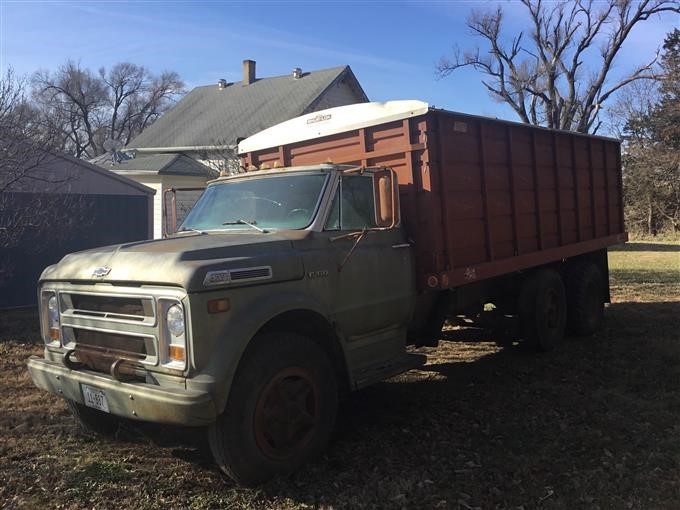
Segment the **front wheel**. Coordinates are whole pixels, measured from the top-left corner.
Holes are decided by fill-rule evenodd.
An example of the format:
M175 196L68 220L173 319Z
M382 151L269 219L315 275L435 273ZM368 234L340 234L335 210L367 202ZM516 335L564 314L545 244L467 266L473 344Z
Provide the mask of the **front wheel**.
M75 419L79 428L85 431L107 436L113 436L118 430L119 426L119 422L117 418L109 414L83 405L71 400L66 400L67 408Z
M338 402L338 389L333 367L324 350L311 339L291 333L257 335L247 350L234 378L226 407L215 423L209 427L208 438L213 457L222 471L239 483L249 485L261 483L280 473L288 473L294 471L307 461L319 455L327 445L334 425Z

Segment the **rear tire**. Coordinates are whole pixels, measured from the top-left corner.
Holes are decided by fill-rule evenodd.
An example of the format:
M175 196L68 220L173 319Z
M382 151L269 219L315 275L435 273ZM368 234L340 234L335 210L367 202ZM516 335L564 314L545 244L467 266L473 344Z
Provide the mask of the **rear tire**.
M492 338L497 346L505 349L513 347L515 341L518 340L518 334L517 321L516 317L511 317L503 315L497 318L495 325L491 329Z
M75 419L77 424L81 430L88 432L106 436L112 436L118 431L119 425L118 419L111 415L101 411L94 409L88 407L71 400L66 400L67 408Z
M604 305L604 287L602 274L598 267L590 261L576 266L568 273L567 284L567 328L570 333L576 336L590 336L598 330L603 317Z
M257 335L245 353L234 379L225 409L208 431L209 444L216 463L224 473L242 485L255 485L266 481L279 473L290 473L308 461L321 454L327 445L335 422L338 402L338 389L333 365L324 350L315 342L305 337L290 333Z
M560 276L554 269L539 269L528 275L522 284L519 301L519 311L522 337L532 348L543 352L552 350L563 340L566 322L566 295L564 285Z

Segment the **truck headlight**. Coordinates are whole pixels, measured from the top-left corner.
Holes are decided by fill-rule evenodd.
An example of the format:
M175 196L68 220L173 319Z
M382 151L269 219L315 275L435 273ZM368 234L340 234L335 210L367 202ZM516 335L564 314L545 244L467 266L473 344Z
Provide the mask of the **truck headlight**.
M44 292L42 295L43 320L44 330L43 332L44 342L49 345L60 345L61 337L60 321L58 297L55 292Z
M58 327L59 323L59 312L57 298L54 294L48 300L47 306L48 314L48 323L50 328L54 327Z
M186 364L186 328L184 308L181 304L175 303L168 307L166 313L166 336L165 340L166 348L164 365L173 368L185 368Z
M179 336L183 335L185 331L185 327L184 314L183 309L178 305L176 304L169 307L166 316L167 326L170 333L174 336Z

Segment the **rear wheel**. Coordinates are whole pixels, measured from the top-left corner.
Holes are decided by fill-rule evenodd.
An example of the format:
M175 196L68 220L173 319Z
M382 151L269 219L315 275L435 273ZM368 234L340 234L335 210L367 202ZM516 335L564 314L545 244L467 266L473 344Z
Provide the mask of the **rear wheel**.
M208 438L213 456L220 469L237 482L248 485L262 483L277 474L291 472L321 453L329 441L337 412L338 392L333 366L322 348L312 340L296 334L284 333L257 336L246 353L233 382L225 410L209 429Z
M566 322L566 295L564 286L559 273L551 269L538 269L531 274L523 281L520 293L519 305L521 330L523 339L536 350L548 351L553 349L563 340Z
M517 331L517 321L516 316L502 315L500 313L495 322L490 329L492 338L498 347L505 348L512 347L518 336Z
M567 328L570 333L577 336L585 336L592 335L599 327L603 318L604 302L604 286L602 274L598 267L590 261L576 266L569 272L567 280Z
M68 409L75 419L79 427L85 431L110 436L116 433L119 427L119 421L113 416L104 412L94 409L88 407L71 400L66 400Z

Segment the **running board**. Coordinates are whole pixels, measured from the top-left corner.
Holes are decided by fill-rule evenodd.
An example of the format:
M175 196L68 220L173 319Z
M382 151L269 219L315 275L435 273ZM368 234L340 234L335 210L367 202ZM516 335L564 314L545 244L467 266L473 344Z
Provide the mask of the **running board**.
M405 353L397 358L378 364L371 365L354 373L355 389L360 389L415 368L421 367L426 363L427 359L426 355L414 353Z

